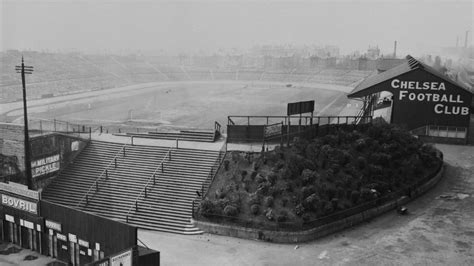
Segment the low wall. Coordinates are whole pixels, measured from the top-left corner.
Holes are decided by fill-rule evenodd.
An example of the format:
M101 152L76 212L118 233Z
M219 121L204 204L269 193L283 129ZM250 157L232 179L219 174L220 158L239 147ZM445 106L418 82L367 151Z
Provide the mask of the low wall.
M409 196L405 196L393 201L334 222L323 225L312 229L301 231L281 231L261 230L253 228L248 228L232 225L211 223L197 220L192 220L195 226L208 233L250 239L255 239L280 243L294 243L310 241L353 226L378 216L386 212L394 209L398 206L405 204L424 193L436 185L443 175L444 171L444 164L435 176L425 183L416 189L412 190Z

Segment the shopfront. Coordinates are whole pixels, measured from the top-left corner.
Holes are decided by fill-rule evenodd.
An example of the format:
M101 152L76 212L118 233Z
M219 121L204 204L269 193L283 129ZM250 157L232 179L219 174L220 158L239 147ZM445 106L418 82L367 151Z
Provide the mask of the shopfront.
M43 237L42 233L44 228L43 224L43 220L40 216L39 211L39 193L29 189L23 185L10 182L9 184L5 183L0 183L0 189L1 211L0 210L1 219L2 239L20 246L29 249L42 253L43 249Z

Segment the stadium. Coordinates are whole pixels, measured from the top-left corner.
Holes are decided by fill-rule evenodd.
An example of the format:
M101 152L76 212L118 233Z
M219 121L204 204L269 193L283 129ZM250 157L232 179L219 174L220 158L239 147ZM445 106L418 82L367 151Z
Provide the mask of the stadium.
M426 15L426 21L407 3L386 6L373 3L306 3L240 4L194 3L81 3L41 5L6 1L5 41L0 42L0 233L0 265L302 265L373 265L388 264L473 265L473 182L474 142L473 51L467 30L464 44L451 47L444 40L465 26L464 4L420 6L436 13L441 6L449 20L441 22ZM430 21L437 30L436 34L418 26ZM399 19L401 12L413 15L411 25ZM379 44L366 49L369 38Z

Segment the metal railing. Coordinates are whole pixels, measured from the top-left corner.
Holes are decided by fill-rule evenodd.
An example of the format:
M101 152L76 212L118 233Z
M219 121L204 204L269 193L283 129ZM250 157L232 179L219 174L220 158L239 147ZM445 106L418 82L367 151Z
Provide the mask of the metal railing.
M93 130L92 130L91 126L80 124L71 123L66 121L57 120L55 119L51 120L38 118L31 118L28 122L30 132L31 131L35 131L42 135L52 132L61 133L69 135L74 135L74 136L86 139L91 139L91 134Z
M371 121L372 116L364 116L362 109L356 116L244 116L236 115L228 116L228 125L268 125L276 122L277 123L283 122L283 125L312 125L317 124L321 125L328 124L355 124L360 123L361 119L365 119ZM239 121L244 123L237 123L238 119ZM255 124L255 120L257 121Z
M215 131L220 133L221 131L221 124L219 122L215 121L214 127Z
M109 167L113 164L115 169L117 166L117 157L122 153L124 158L126 155L126 148L127 144L126 144L121 147L121 148L114 156L105 168L101 173L95 180L89 188L87 192L86 193L76 205L76 207L79 207L81 203L85 200L86 201L86 205L88 204L89 196L89 195L93 188L95 188L96 193L99 189L99 182L103 175L105 174L105 178L108 179L108 171Z
M127 224L128 222L130 213L135 206L135 211L138 212L138 202L142 196L143 194L145 199L147 196L147 191L148 187L153 180L153 185L157 184L156 183L156 176L161 167L161 173L164 173L164 164L166 159L170 160L171 162L172 158L171 152L173 148L171 146L167 151L165 156L158 165L155 169L155 170L148 180L144 187L135 199L129 208L126 214L125 215Z

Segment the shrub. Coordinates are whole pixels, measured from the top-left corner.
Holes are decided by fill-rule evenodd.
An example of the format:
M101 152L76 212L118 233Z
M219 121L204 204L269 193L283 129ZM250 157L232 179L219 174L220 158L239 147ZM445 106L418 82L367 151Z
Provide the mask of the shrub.
M240 158L240 156L239 152L235 151L231 153L232 160L235 162L238 162Z
M241 173L241 181L243 181L245 177L246 175L247 177L248 172L246 170L242 170Z
M333 210L337 210L338 209L339 199L335 198L332 198L331 201L332 206Z
M249 194L249 204L252 205L256 204L260 204L261 200L260 194L259 196L257 193L251 193L253 194Z
M257 215L258 214L260 210L260 206L258 204L255 204L251 205L250 209L252 214L255 215Z
M252 171L251 176L250 174L251 180L255 180L255 176L256 177L258 173L256 171Z
M302 216L303 221L306 222L310 221L311 217L309 213L304 213Z
M265 182L266 181L265 177L264 177L260 174L259 173L256 177L256 182L260 184L261 183Z
M225 172L226 171L230 170L229 169L230 160L229 162L229 160L225 160L224 163Z
M274 213L272 208L267 208L265 211L265 215L267 219L271 221L274 220Z
M372 199L372 194L370 190L371 189L366 188L362 188L360 192L360 198L364 201L368 201Z
M301 178L303 185L307 185L313 183L315 181L316 177L317 176L315 172L309 169L305 169L302 171Z
M271 187L270 183L266 182L264 182L259 184L258 183L257 189L257 193L261 194L262 195L268 195L270 187Z
M271 196L267 196L269 197L265 197L264 202L264 206L268 207L272 207L274 203L274 198Z
M333 206L331 202L327 201L326 200L323 204L324 208L323 209L325 215L328 215L332 213L333 211Z
M320 202L320 200L318 196L314 193L312 194L306 198L305 199L303 202L303 207L308 210L311 211L315 211L318 209Z
M224 209L224 215L233 217L236 216L237 216L238 212L239 212L237 208L236 207L231 205L227 205Z
M305 209L302 204L298 204L295 208L295 211L296 215L300 216L304 214L305 210Z
M287 200L289 199L285 197L283 198L282 199L282 206L285 207L287 206L289 200Z
M273 173L271 174L269 174L266 178L267 181L272 185L274 185L275 184L277 179L277 175Z
M219 188L221 189L217 189L215 193L216 194L216 198L221 199L225 197L226 195L226 194L223 188Z
M304 199L305 198L312 194L316 192L315 189L315 187L311 185L303 187L301 191L302 191L302 195Z
M288 213L284 210L280 212L277 216L277 221L279 222L283 222L287 221L288 217Z
M367 161L365 157L359 156L357 159L357 167L362 170L366 168L367 164Z
M215 207L214 203L210 200L206 198L207 199L202 200L199 208L199 212L204 215L209 214L215 214Z

